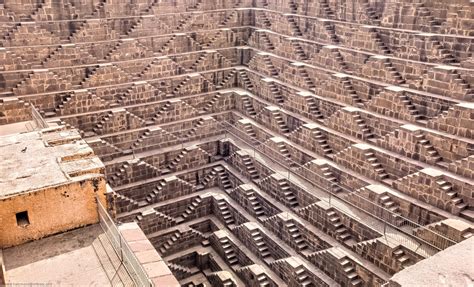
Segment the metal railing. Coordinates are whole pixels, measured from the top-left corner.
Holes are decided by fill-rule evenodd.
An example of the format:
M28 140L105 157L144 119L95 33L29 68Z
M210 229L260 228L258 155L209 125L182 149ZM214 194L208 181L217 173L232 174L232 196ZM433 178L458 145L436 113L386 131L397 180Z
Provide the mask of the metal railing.
M253 151L249 156L255 157L257 151L285 169L287 174L276 172L290 179L292 175L303 178L313 186L327 193L328 198L318 198L338 210L357 221L361 220L355 218L345 212L331 202L333 198L337 198L338 201L351 206L380 221L382 225L378 224L378 230L371 228L369 225L363 224L377 232L382 231L387 240L390 238L391 242L408 243L412 244L413 242L396 235L401 233L415 240L418 244L415 249L416 251L425 244L424 252L428 255L432 255L438 251L443 250L457 243L457 242L424 226L386 208L364 197L340 184L332 182L290 158L284 161L267 152L269 150L279 155L279 151L269 146L265 146L267 143L254 138L243 132L235 125L226 121L218 123L223 126L226 132L226 137L230 134L251 147ZM327 188L327 186L335 186L339 189L356 198L363 203L364 208L353 203L336 192L334 188ZM438 238L436 243L427 241L413 234L414 229ZM323 185L299 174L303 169L323 182L328 183ZM402 226L397 226L393 219L397 219L402 221Z
M267 151L270 151L278 155L279 151L267 145L267 142L263 142L255 138L251 137L229 121L223 119L213 124L219 132L222 128L223 139L227 138L231 135L248 145L253 149L251 156L255 158L257 151L285 169L287 173L275 172L283 175L289 179L293 176L297 176L303 178L313 186L327 194L327 198L322 197L318 197L318 199L327 203L332 207L342 212L354 220L359 221L358 219L341 210L339 206L335 205L333 199L337 199L341 203L349 205L381 222L377 225L373 222L371 223L376 229L367 224L363 224L378 233L382 232L386 239L395 242L413 244L413 240L409 241L401 236L396 236L400 233L410 238L414 239L418 246L411 246L416 250L425 244L425 253L431 255L457 243L457 242L423 225L423 222L416 222L399 214L394 212L379 204L368 199L340 184L332 182L297 162L289 159L283 161ZM439 239L435 242L429 242L412 233L415 230ZM344 191L346 195L356 198L361 204L356 204L346 197L342 197L336 189ZM318 179L318 183L301 174L303 171ZM177 145L183 147L186 138L178 137L184 141Z
M141 287L150 286L150 287L154 286L147 274L126 241L123 237L112 219L98 198L96 198L99 218L99 222L106 236L120 260L120 264L115 271L114 276L110 280L112 283L118 274L119 269L123 266L126 270L137 287Z
M34 105L31 105L31 113L33 122L36 124L36 127L41 128L47 128L48 126L47 122L45 121Z

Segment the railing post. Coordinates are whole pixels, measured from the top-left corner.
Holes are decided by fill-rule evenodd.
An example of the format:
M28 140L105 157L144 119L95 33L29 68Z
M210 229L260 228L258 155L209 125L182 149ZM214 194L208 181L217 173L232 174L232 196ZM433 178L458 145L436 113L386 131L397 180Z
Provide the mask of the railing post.
M124 258L123 251L122 238L119 233L120 250L120 254L122 262L123 262Z

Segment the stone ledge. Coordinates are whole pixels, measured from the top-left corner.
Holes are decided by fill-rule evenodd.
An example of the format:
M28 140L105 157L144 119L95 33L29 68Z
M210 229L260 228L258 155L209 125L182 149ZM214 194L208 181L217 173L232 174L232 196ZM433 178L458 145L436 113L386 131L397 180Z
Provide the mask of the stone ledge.
M121 233L135 255L139 263L140 263L150 279L156 286L179 287L180 285L178 281L174 276L166 264L141 229L135 222L122 224L118 227Z
M474 236L454 246L448 248L434 255L433 256L407 268L394 275L390 280L388 286L392 287L407 286L468 286L473 283L471 278L474 278L474 264L469 264L474 256Z

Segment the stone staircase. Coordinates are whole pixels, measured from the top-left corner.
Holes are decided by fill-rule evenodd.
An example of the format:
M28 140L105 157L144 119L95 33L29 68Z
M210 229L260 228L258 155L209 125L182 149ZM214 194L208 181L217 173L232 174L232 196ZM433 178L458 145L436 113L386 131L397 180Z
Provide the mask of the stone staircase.
M236 17L237 17L237 11L235 10L233 11L228 15L224 18L224 20L220 22L219 27L227 27L227 23L232 19Z
M201 53L197 59L187 70L189 72L198 71L198 66L207 58L208 54L209 53Z
M179 164L182 159L183 158L187 155L188 151L186 148L182 150L181 151L177 156L173 158L167 166L168 169L170 170L174 170Z
M178 22L178 26L172 31L175 32L180 32L187 29L192 23L192 21L191 21L194 15L194 14L191 13L187 15L182 19L181 18Z
M158 248L159 252L163 255L167 254L169 249L177 242L179 241L182 235L180 231L179 230L175 232L174 232L167 241Z
M101 139L98 140L102 143L101 144L112 149L116 152L118 153L122 153L123 151L122 149L116 146L105 140Z
M401 85L405 83L405 81L401 75L397 70L392 64L390 60L388 58L383 61L384 68L387 72L391 79L393 79L395 85Z
M349 286L362 286L363 282L357 273L354 265L351 261L346 258L343 258L339 260L339 264L341 265L346 276L348 280Z
M131 198L118 193L115 193L115 195L114 202L117 213L128 212L136 209L140 207L141 205L139 202Z
M202 2L204 0L197 0L195 4L191 6L190 5L187 9L187 11L197 11L201 10Z
M341 241L345 243L350 243L348 242L353 241L352 236L347 228L343 225L339 216L336 211L330 210L327 213L327 220L334 230L334 235L336 239Z
M163 54L166 50L167 52L168 47L170 47L176 39L177 36L176 35L172 35L168 41L166 41L164 45L160 48L158 52L159 54Z
M314 130L316 131L312 131L312 138L316 141L323 152L324 155L327 156L333 153L331 148L328 143L327 140L326 136L320 131L318 130Z
M319 6L322 12L322 15L326 18L331 19L335 19L336 17L334 13L330 7L328 3L328 0L322 0L319 2Z
M402 250L404 249L400 247L395 249L394 249L392 253L394 258L401 264L402 268L405 268L413 264L413 263L409 256L406 255L404 250Z
M271 22L266 15L267 14L263 11L256 11L256 15L259 21L263 24L264 28L271 28Z
M457 211L461 212L462 211L468 208L468 204L466 204L462 198L458 196L458 193L454 190L453 185L442 178L436 179L436 183L439 189L443 191L447 198L449 198L451 203L456 207Z
M204 112L209 113L219 100L221 98L221 94L220 93L216 93L209 102L207 102L203 109Z
M241 98L243 107L247 113L249 115L252 117L256 116L257 114L249 97L247 96L242 96Z
M365 11L366 14L370 20L371 24L373 25L380 26L381 24L381 20L378 14L375 9L370 5L370 1L368 0L363 0L365 1L361 3L362 7L362 10Z
M399 227L405 224L406 222L402 215L400 211L400 206L392 200L392 199L389 195L385 194L385 195L381 196L379 200L380 205L391 212L388 216L391 220L390 221Z
M390 177L388 173L387 173L382 165L379 161L375 154L372 152L367 152L363 154L366 160L370 165L371 167L376 173L378 180L383 180L390 179Z
M276 84L272 81L268 81L267 83L273 98L278 105L282 105L284 103L284 99L280 90Z
M362 139L370 139L374 138L374 134L372 132L370 128L365 122L359 114L353 114L352 116L353 120L357 125L362 133Z
M143 165L148 169L152 171L151 173L155 175L159 175L161 174L161 170L155 166L143 160L140 160L139 163L139 165Z
M211 182L213 180L217 177L217 173L216 168L213 168L211 171L204 176L197 186L198 190L204 189L211 186L208 186Z
M329 183L330 192L332 193L336 193L336 194L342 191L344 191L343 190L340 185L338 180L334 175L330 168L327 166L325 166L320 169L320 170L322 173L323 178Z
M200 196L196 196L192 201L186 208L183 214L181 214L179 218L183 220L181 221L184 221L191 215L195 212L197 207L201 204L202 200Z
M250 141L254 144L257 145L258 143L257 135L256 134L252 124L249 122L245 122L241 124L243 129L244 133L250 137Z
M461 76L456 70L451 70L451 73L452 81L457 84L456 85L460 87L460 90L464 91L465 95L465 99L469 101L470 100L474 99L474 90L470 84L464 79Z
M406 108L408 112L413 120L418 122L423 120L426 118L420 114L416 107L411 101L408 96L404 95L399 95L398 97L400 101Z
M137 140L133 142L130 148L133 149L137 148L141 145L144 140L148 139L148 138L151 134L151 133L148 129L146 130L140 134Z
M258 255L262 258L268 260L272 257L270 252L261 234L259 229L254 229L253 231L252 229L250 236L259 253Z
M236 273L242 278L248 278L246 277L255 278L256 276L256 279L258 286L263 287L267 287L274 286L271 284L271 280L265 272L255 275L256 274L250 271L251 267L255 266L257 265L248 265L250 266L245 266L241 268L236 269Z
M219 241L224 252L226 262L228 263L231 268L235 269L241 266L240 265L240 264L236 254L228 238L224 237L225 238L220 238Z
M54 110L54 115L59 115L67 104L72 100L73 96L70 94L66 95L56 107ZM105 104L105 101L104 102Z
M159 121L161 117L161 116L165 114L171 110L172 104L170 102L166 102L165 105L161 106L157 113L152 117L152 121L155 122Z
M260 177L258 172L253 163L253 159L247 154L243 154L241 158L243 164L247 172L252 180L258 180Z
M226 191L230 191L232 188L233 190L233 185L229 178L228 174L224 168L223 167L219 167L215 169L217 170L217 172L220 182L221 185L225 192Z
M157 218L158 219L154 219L158 222L168 222L170 226L173 225L178 222L176 219L165 214L154 209L151 209L152 214L156 216ZM139 225L141 221L143 221L146 216L147 211L145 211L136 216L136 221L137 221Z
M310 114L313 119L318 120L323 120L324 118L324 117L320 111L318 106L315 102L316 100L312 97L306 97L306 105Z
M286 162L286 166L287 165L291 167L295 167L299 165L293 160L291 155L286 146L285 142L281 141L280 141L276 143L276 147L278 150L279 154L283 156Z
M308 246L305 240L301 234L298 228L293 222L289 221L285 223L286 230L287 229L290 236L292 242L296 245L297 249L297 251L302 252L307 249L308 249Z
M273 78L274 77L278 77L279 74L278 71L273 64L269 56L267 55L263 55L262 58L267 70Z
M179 264L168 262L166 264L172 272L175 277L179 280L181 280L192 276L200 272L200 271L197 267L189 268L187 267Z
M309 90L312 90L316 88L316 87L311 79L308 74L304 66L297 66L297 72L299 75L303 80L306 86Z
M344 57L342 55L339 50L336 46L332 46L330 47L335 47L330 49L330 54L337 64L342 71L346 73L351 73L351 71L349 71L349 68L345 61ZM347 80L349 79L347 78L346 78ZM353 86L349 87L352 88L352 87ZM350 84L350 81L349 82Z
M265 50L271 50L269 51L275 50L275 47L265 32L261 32L260 34L259 32L259 38L263 43Z
M243 83L243 87L247 90L252 91L254 87L254 86L250 80L246 72L244 71L239 71L239 76Z
M228 75L224 77L222 81L216 85L216 89L225 88L228 83L231 84L233 84L229 86L234 87L235 85L235 80L237 72L236 70L232 70Z
M368 30L372 39L376 45L376 46L381 54L386 55L391 54L390 49L386 46L376 29L372 28Z
M179 84L175 87L172 93L175 95L179 94L180 91L183 86L184 88L191 79L191 77L190 76L186 76L186 78Z
M442 159L442 158L438 152L426 137L422 134L418 134L414 136L419 144L423 147L425 154L426 152L425 159L426 161L434 164L438 163L443 160Z
M167 185L165 180L160 180L156 186L153 189L146 197L146 201L149 203L154 203L160 198L156 198L161 194L163 187L164 187Z
M183 136L186 139L188 139L194 136L199 128L203 127L206 122L203 118L199 119L197 123Z
M232 214L230 210L229 209L227 201L223 199L219 199L217 202L217 207L225 223L229 228L235 224L235 222Z
M438 51L439 57L440 55L441 61L445 64L453 64L457 62L456 58L453 56L450 50L446 49L440 41L436 40L432 39L434 40L431 40L433 47L434 50Z
M125 162L117 169L115 173L111 175L107 175L108 183L114 186L115 186L117 182L118 182L127 174L130 167L129 163L127 162Z
M126 35L130 37L134 37L133 36L132 34L137 31L142 24L144 19L145 18L141 17L133 23L128 30L127 29ZM108 57L105 58L110 58L110 57L112 54L112 52L109 52ZM115 48L114 49L115 51Z
M286 179L282 179L278 181L279 190L280 190L284 198L285 203L289 206L289 207L294 208L298 207L299 205L297 198L287 180Z
M142 78L155 66L159 64L161 60L159 59L155 59L152 61L147 65L146 65L144 69L139 73L138 74L137 78Z
M290 10L290 12L294 14L298 13L298 4L293 0L289 0L288 2L288 6Z
M245 193L245 196L249 203L251 208L253 211L254 215L258 218L262 218L265 216L265 212L257 197L255 196L255 192L251 190L247 190Z
M296 268L295 273L295 278L297 282L298 286L307 287L309 287L314 286L314 285L307 271L304 267L300 266Z
M364 107L364 104L360 97L358 95L353 86L351 82L348 78L344 78L343 80L342 78L342 84L345 91L349 96L350 97L353 104L358 107Z
M338 37L336 34L334 25L330 22L328 21L326 21L322 23L329 39L333 44L339 44L340 42Z
M286 134L290 132L290 130L283 119L279 111L271 111L271 115L275 122L276 122L277 126L282 134Z
M302 37L303 35L303 34L300 29L294 17L292 16L287 16L287 20L289 25L290 30L293 32L293 36Z
M295 41L291 41L291 44L294 50L296 57L301 61L305 61L309 60L309 58L305 52L304 50L299 43L300 42L293 40Z
M100 0L99 4L96 6L92 12L91 17L94 18L100 18L101 14L105 14L105 7L107 3L107 0Z
M207 49L211 48L216 41L222 36L225 30L219 30L209 41L204 44L203 43L203 48Z

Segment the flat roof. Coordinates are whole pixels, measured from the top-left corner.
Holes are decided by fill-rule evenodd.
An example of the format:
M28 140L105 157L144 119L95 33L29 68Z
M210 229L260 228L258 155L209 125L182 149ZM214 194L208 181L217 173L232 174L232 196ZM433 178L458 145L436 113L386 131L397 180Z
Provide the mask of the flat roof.
M30 131L35 130L36 126L36 125L34 121L24 121L22 122L18 122L9 124L1 125L0 126L0 136L2 136L21 133L22 132L26 132Z
M61 185L84 178L84 174L96 172L104 167L102 163L85 141L81 139L79 132L73 129L64 129L64 127L56 127L30 132L0 136L0 199L9 197L20 194L43 189L48 187Z
M81 228L9 248L3 250L3 256L6 272L7 283L13 285L44 284L47 286L112 286L105 271L101 265L100 259L94 250L93 243L104 232L99 225L97 224L90 226Z

